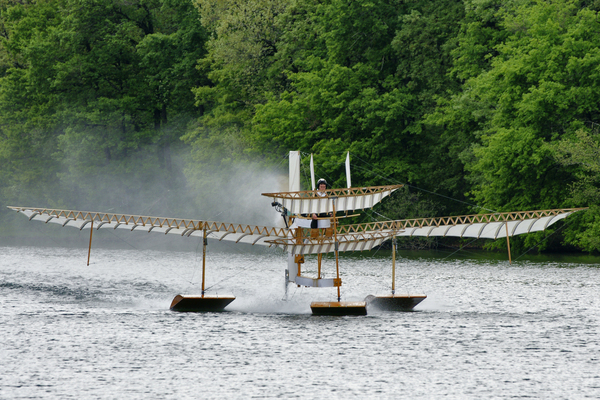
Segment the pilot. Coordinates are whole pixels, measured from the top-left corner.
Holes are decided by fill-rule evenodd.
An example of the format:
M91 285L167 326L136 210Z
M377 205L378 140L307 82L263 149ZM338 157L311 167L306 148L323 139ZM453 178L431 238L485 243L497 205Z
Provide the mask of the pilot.
M326 190L327 188L327 181L322 178L317 181L317 187L316 196L323 197L327 196ZM318 228L318 217L325 217L328 215L326 214L312 214L311 228L314 229Z

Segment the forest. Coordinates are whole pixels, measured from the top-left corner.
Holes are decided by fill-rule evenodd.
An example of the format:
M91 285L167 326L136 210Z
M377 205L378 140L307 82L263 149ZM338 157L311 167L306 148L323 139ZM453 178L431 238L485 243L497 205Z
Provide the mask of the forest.
M0 238L15 235L18 217L4 206L30 206L228 220L244 192L254 190L256 179L272 180L287 168L285 157L291 149L314 155L320 174L334 187L345 187L344 158L351 153L353 186L404 183L403 191L369 217L404 218L571 207L590 207L545 232L515 238L517 248L535 247L540 251L579 251L597 253L600 249L600 0L0 0Z

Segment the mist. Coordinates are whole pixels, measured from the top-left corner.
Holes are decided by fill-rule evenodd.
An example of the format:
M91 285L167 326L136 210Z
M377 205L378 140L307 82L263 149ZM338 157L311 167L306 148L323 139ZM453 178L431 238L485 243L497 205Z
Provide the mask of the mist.
M171 146L167 164L160 156L156 145L150 145L131 153L127 157L117 160L106 160L96 154L88 157L85 150L64 158L61 170L54 182L35 182L19 191L18 196L2 196L8 203L4 205L66 209L163 217L182 218L268 226L284 226L282 218L270 205L271 200L260 193L287 190L287 162L279 169L271 169L251 160L230 163L225 166L194 162L188 146L181 144ZM79 245L81 241L87 240L81 232L29 221L4 207L0 214L1 237L3 244L50 245ZM130 240L140 244L145 241L154 246L157 241L168 243L174 240L158 235L125 234ZM118 245L119 240L102 241L108 235L101 230L94 232L96 245Z

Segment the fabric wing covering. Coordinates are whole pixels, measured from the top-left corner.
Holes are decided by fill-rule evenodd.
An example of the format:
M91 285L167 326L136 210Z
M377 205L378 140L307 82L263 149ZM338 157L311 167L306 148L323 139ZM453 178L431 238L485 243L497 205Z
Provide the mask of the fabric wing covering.
M208 239L222 240L248 244L280 247L293 254L308 254L327 253L335 251L336 246L334 238L311 239L306 237L299 243L292 236L291 229L175 218L152 217L118 214L21 207L8 207L34 220L82 229L121 229L187 236L203 237L205 231ZM410 237L415 236L445 236L496 239L505 238L507 234L511 236L544 230L556 222L586 208L579 208L469 215L465 216L412 219L379 222L354 225L341 225L336 236L339 251L361 251L370 250L394 236Z
M430 237L435 236L442 237L446 236L495 239L504 238L508 235L512 236L544 230L556 222L565 218L575 212L587 209L586 207L577 209L563 209L517 212L507 213L481 214L468 216L405 220L397 221L399 230L396 236L419 236Z
M334 209L339 212L367 209L372 207L404 185L391 185L386 186L340 189L331 189L324 192L322 197L315 191L264 193L261 195L272 198L273 203L279 203L290 212L297 215L331 213Z
M366 231L360 232L342 234L333 239L333 237L316 239L305 236L299 244L294 238L289 238L285 241L280 239L267 241L295 255L301 255L325 253L331 253L335 251L336 247L336 238L338 245L338 251L342 252L351 251L368 251L393 237L393 231Z
M256 245L279 247L294 254L313 254L334 252L336 243L331 239L318 242L307 239L305 243L297 244L290 237L290 231L285 228L269 227L187 219L143 216L82 211L18 207L8 207L13 210L23 214L31 221L58 224L64 227L76 228L80 230L89 229L122 229L132 231L159 233L191 237L202 237L205 227L208 239ZM364 232L342 235L338 237L339 251L362 251L369 250L392 237L392 232L387 230L376 232Z
M271 246L272 244L264 241L269 239L286 238L288 229L282 228L258 226L187 219L142 216L80 211L18 207L8 207L23 214L31 220L39 221L77 228L81 230L91 228L93 223L93 229L121 229L186 236L203 237L205 228L207 238L212 239L230 241L255 245Z

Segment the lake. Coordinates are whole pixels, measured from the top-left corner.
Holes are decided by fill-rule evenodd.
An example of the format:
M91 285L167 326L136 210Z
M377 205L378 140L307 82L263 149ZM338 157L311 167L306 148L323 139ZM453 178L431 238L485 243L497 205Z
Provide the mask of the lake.
M335 398L379 398L444 399L519 398L570 399L600 398L600 268L593 258L577 259L552 257L520 259L511 265L502 257L447 257L442 253L402 253L397 262L396 294L425 294L429 297L412 312L369 312L368 316L326 317L311 316L309 304L314 300L334 301L337 296L333 288L310 289L290 286L286 300L283 279L286 255L279 250L247 250L240 247L209 250L207 257L207 284L210 294L236 295L237 299L222 313L179 313L168 310L175 294L200 294L202 247L195 243L187 251L93 248L90 266L86 266L87 247L0 247L0 399L58 399ZM392 256L386 251L343 255L341 259L342 300L362 300L367 294L389 294ZM325 276L333 276L336 262L329 256L324 263ZM314 257L307 264L308 272L316 270Z

